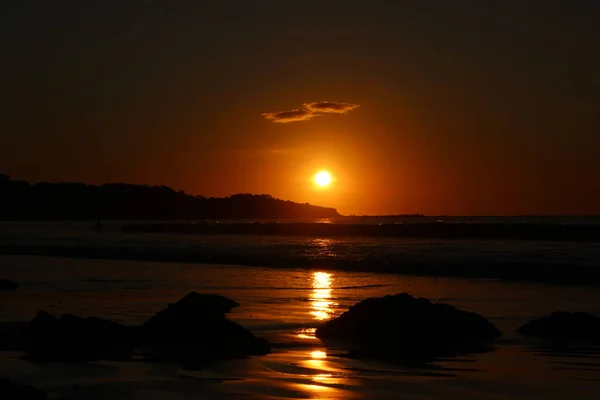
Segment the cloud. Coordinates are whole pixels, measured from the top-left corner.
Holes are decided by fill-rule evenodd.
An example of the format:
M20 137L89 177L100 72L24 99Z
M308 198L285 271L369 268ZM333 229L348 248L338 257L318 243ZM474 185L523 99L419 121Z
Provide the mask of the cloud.
M286 111L262 113L262 114L266 119L271 120L276 123L284 123L310 120L311 118L328 114L345 114L359 107L358 104L331 102L313 102L311 103L305 103L302 108Z
M328 102L315 102L313 103L304 104L304 108L314 113L324 114L326 113L341 114L345 114L359 107L359 105L355 104L346 103Z
M303 121L311 119L314 115L310 110L302 108L293 110L276 112L262 113L265 118L273 121L277 123L286 123L290 122Z

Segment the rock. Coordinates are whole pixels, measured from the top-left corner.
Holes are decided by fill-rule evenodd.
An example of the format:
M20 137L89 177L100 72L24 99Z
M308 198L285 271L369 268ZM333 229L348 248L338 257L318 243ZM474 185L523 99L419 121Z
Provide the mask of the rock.
M67 314L61 316L57 318L41 310L34 319L29 323L24 332L24 341L28 359L35 361L95 361L100 359L117 360L125 360L130 359L133 351L133 345L131 333L131 329L120 324L95 317L82 318Z
M5 279L0 279L0 290L11 290L15 289L19 287L19 284L13 281L12 281Z
M46 393L36 388L29 386L17 383L9 379L0 377L0 398L3 400L47 400L48 398Z
M600 342L600 318L581 312L572 313L570 312L555 312L551 314L528 322L516 330L517 333L524 335L543 338L561 339L570 340L578 340Z
M429 359L435 357L455 355L464 352L484 351L489 342L502 334L496 327L480 315L460 310L448 304L434 304L423 298L415 298L405 293L379 298L370 298L356 304L337 318L326 322L317 329L316 336L327 345L342 346L349 350L351 355L359 355L411 359Z
M176 361L188 364L203 364L219 359L269 354L270 350L268 343L263 339L257 338L249 331L239 324L225 318L225 313L238 306L235 301L218 295L209 295L192 292L177 302L172 304L152 317L137 330L137 336L142 344L147 350L147 355L154 360Z
M27 325L27 322L0 322L0 351L4 351L7 350L11 351L16 350L22 350L22 333Z
M233 300L219 295L209 294L199 294L195 292L191 292L175 303L170 305L165 309L159 312L148 320L144 325L152 325L156 323L164 325L171 320L178 321L183 317L189 317L194 314L203 318L220 319L225 318L225 314L229 312L234 308L239 307L239 304Z

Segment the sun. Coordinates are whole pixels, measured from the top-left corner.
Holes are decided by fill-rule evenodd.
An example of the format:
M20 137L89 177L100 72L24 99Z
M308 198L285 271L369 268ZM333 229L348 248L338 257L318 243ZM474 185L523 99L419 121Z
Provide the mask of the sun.
M320 171L314 176L314 180L317 186L322 187L326 187L330 185L332 181L332 177L330 173L326 171Z

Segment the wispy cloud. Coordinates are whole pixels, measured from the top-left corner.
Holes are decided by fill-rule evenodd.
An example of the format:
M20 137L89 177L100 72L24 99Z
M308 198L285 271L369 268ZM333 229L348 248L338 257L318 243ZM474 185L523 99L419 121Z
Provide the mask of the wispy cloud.
M309 120L314 117L329 114L345 114L359 107L358 104L331 102L314 102L310 103L306 103L300 108L288 111L270 112L261 114L267 119L277 123L285 123L303 121Z
M304 108L316 114L324 114L328 113L339 114L345 114L359 107L360 106L357 104L343 103L331 102L316 102L312 103L304 104Z
M262 115L267 119L280 123L284 123L300 121L305 121L311 119L314 115L310 110L302 108L288 111L273 112L263 113Z

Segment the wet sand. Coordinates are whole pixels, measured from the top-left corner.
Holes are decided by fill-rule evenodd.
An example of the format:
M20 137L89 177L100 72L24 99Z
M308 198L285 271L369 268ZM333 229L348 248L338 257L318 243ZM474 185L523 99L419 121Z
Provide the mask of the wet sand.
M600 390L600 349L582 343L560 348L551 343L520 337L512 331L526 320L556 310L600 312L600 295L596 287L524 283L343 272L272 269L233 266L6 256L0 258L4 277L18 281L23 285L18 290L0 293L0 321L29 320L39 308L56 314L70 312L82 316L95 315L129 324L136 324L190 291L217 293L233 298L243 305L229 316L273 342L273 353L267 356L220 362L201 371L185 371L176 365L152 363L141 360L129 362L101 362L85 364L32 364L21 359L17 352L0 352L0 375L16 378L46 390L53 398L84 399L180 399L186 398L327 399L509 399L596 399ZM313 336L315 326L364 298L404 291L482 314L506 334L498 340L494 351L482 354L439 360L425 366L414 367L389 364L372 360L351 360L341 352L327 349Z

